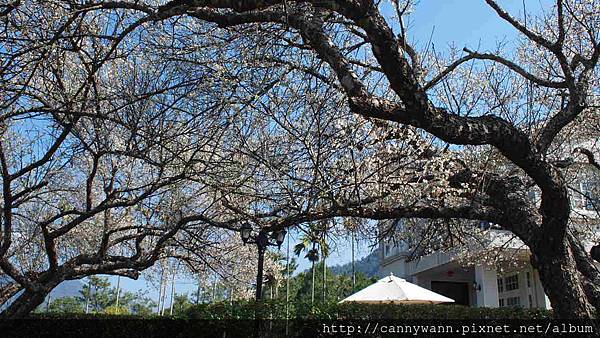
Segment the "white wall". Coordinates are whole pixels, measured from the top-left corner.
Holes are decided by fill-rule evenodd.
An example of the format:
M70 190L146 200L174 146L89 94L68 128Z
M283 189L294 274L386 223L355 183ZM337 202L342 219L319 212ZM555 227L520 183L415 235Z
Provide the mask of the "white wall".
M479 265L475 267L475 282L482 288L476 292L476 307L499 307L498 299L498 295L497 274L495 266L490 266Z

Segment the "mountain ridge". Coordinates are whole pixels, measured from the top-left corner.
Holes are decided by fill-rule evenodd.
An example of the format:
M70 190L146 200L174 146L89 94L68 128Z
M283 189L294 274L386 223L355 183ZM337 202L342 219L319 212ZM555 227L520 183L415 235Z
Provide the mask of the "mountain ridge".
M355 273L361 272L365 274L369 278L379 276L379 260L378 251L374 250L368 255L364 257L359 260L355 261ZM345 274L352 274L352 264L353 263L349 262L341 265L334 265L329 267L333 273L338 275Z

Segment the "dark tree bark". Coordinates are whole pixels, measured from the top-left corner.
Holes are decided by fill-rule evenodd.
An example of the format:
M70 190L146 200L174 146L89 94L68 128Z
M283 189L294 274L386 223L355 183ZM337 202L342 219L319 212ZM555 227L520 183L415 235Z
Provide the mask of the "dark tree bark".
M43 303L46 297L58 283L55 285L46 285L36 288L36 290L26 290L18 297L0 314L0 318L12 319L25 317Z
M579 274L574 257L567 242L565 240L559 248L548 246L541 248L531 247L532 254L531 263L539 272L541 281L545 291L550 301L556 316L560 318L592 318L595 314L594 307L592 304L593 299L589 298L584 285L584 277Z
M12 283L2 287L0 290L0 305L4 304L7 301L20 291L23 288L17 283Z
M599 262L600 262L600 246L596 245L595 246L591 248L590 253L591 257L595 260Z
M17 298L6 310L2 312L1 317L2 318L12 319L25 317L43 303L45 298L50 292L37 292L33 293L31 292L25 291L22 295Z

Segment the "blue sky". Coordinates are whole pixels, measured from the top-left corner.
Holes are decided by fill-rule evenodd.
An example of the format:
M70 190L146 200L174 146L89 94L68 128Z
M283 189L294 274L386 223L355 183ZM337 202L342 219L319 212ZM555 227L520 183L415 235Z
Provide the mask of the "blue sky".
M493 49L498 41L512 42L518 36L516 31L497 17L494 11L485 4L484 0L420 0L411 18L408 22L409 36L411 40L419 48L425 47L430 40L435 46L437 52L445 52L452 43L459 49L467 47L473 50L483 51ZM351 260L350 242L340 241L329 258L329 264L344 264ZM149 296L156 299L159 294L143 278L137 281L121 278L121 285L128 291L146 290ZM501 6L515 16L521 18L523 11L523 0L500 0ZM549 0L525 0L525 5L528 13L539 12L541 8L550 6L553 2ZM179 279L176 283L176 293L193 293L196 287L192 281ZM362 242L357 249L356 258L360 259L369 253L369 247L372 243ZM300 257L299 262L299 271L309 267L309 262ZM291 242L292 247L297 241L297 236L292 235ZM285 244L282 248L282 253L286 252ZM112 277L114 285L117 277Z
M518 35L516 30L499 18L495 12L482 0L418 0L419 2L409 24L410 38L420 46L426 45L430 38L435 45L437 51L441 52L448 49L449 44L454 44L461 49L467 47L474 50L480 45L482 50L494 48L498 41L514 41ZM540 12L553 4L552 0L501 0L497 2L507 11L521 20L524 8L529 16Z

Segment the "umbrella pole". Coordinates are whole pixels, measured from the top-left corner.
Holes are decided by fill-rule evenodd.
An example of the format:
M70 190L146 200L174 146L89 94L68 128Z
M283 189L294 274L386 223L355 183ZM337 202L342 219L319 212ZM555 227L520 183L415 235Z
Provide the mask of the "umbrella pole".
M286 336L288 336L288 332L289 312L289 298L290 276L290 264L289 260L290 256L290 239L291 235L287 237L287 244L286 265L286 272L287 276L286 281Z
M352 291L354 294L355 290L356 283L355 272L355 239L354 232L352 229L351 234L351 242L352 270Z

